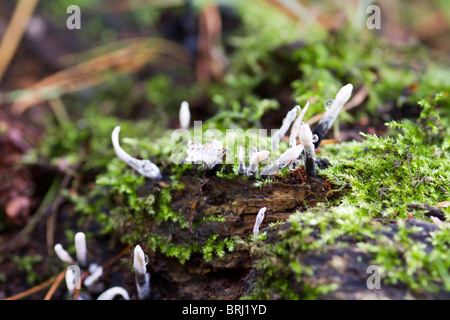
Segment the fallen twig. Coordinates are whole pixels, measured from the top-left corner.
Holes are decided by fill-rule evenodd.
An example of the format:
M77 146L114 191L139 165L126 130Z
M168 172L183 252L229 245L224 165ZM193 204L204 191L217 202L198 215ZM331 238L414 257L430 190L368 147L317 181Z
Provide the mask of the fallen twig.
M8 26L0 44L0 82L10 62L13 57L22 38L23 34L38 2L38 0L20 0L17 4L10 22Z

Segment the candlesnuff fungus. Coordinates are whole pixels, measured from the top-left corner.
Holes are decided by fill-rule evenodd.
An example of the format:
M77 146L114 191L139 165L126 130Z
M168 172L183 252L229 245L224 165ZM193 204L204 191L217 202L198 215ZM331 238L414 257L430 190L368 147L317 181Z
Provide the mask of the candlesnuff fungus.
M266 207L264 207L260 209L256 217L256 218L253 230L253 234L256 235L259 233L259 228L264 218L265 213L266 211Z
M311 177L317 176L317 170L315 164L315 149L314 145L313 134L308 124L304 123L301 127L300 136L300 141L304 148L305 152L305 166L306 174Z
M79 274L76 273L75 269L71 268L69 268L66 270L65 277L66 285L68 289L70 295L72 295L74 291L74 289L79 288L81 287L80 278L81 278Z
M275 162L276 167L279 169L283 168L287 165L296 161L297 160L304 149L304 147L301 143L297 145L288 149L282 154L280 156Z
M120 146L119 142L119 138L120 126L116 126L112 133L112 142L117 156L121 160L127 164L141 174L147 177L154 179L161 179L161 174L159 168L153 163L149 160L140 160L132 157L123 150Z
M118 295L122 296L125 300L130 300L128 292L123 288L118 286L115 287L113 287L107 290L98 296L97 300L112 300Z
M270 151L266 150L260 150L262 151L258 151L252 154L249 161L249 166L247 170L247 175L250 176L255 174L258 169L258 164L262 161L263 161L269 157Z
M218 164L223 163L223 158L227 147L223 147L220 141L217 140L212 137L211 141L208 142L202 145L195 142L191 140L188 143L187 156L184 161L197 164L203 163L203 170L209 170L213 168Z
M139 245L136 245L134 252L134 263L135 279L138 295L139 300L142 300L150 298L150 274L146 270L146 266L145 257L144 253L142 249Z
M100 278L103 274L103 267L97 265L96 268L89 268L94 270L89 271L92 273L90 275L86 277L83 283L87 288L91 287L96 281L100 279Z
M189 105L187 101L183 101L181 104L179 113L179 117L180 127L183 129L188 129L191 115L190 114Z
M300 106L296 105L293 109L288 112L282 122L282 125L279 130L275 132L271 139L272 149L273 150L277 149L278 144L280 139L284 136L291 125L292 123L295 119L299 110L300 110Z
M318 141L314 143L318 147L322 139L330 129L337 117L340 111L346 102L350 99L353 88L352 84L349 83L341 88L338 92L331 106L325 113L318 123L313 133L318 136Z
M297 144L297 138L299 134L300 128L303 122L302 121L305 114L308 109L309 105L309 101L308 101L295 122L293 126L292 133L291 131L289 142L289 147L292 148L296 146Z
M74 264L74 261L67 251L64 249L62 245L58 243L54 246L54 250L59 259L63 262L67 264Z
M82 232L78 232L77 234L76 232L74 239L76 251L77 260L81 267L82 265L83 267L87 265L87 255L86 238L85 234Z

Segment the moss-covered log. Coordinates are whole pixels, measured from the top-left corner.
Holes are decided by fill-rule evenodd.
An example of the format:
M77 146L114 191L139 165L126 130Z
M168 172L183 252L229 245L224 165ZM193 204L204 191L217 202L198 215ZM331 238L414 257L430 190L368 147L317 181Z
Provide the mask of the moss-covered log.
M125 236L126 241L143 243L149 253L152 276L152 286L159 286L162 291L169 295L164 297L200 299L213 298L235 299L242 295L253 264L248 245L258 211L263 207L267 209L261 229L267 228L269 224L284 221L295 211L301 211L321 203L328 203L338 198L344 192L324 177L310 178L305 175L304 167L299 167L296 171L290 172L284 177L276 176L268 180L256 180L245 177L219 178L214 172L209 177L194 169L184 171L177 183L177 188L173 188L173 181L167 179L159 182L148 180L138 190L139 198L146 202L148 198L155 211L167 210L166 205L179 215L176 222L171 219L156 219L154 214L148 214L147 210L137 211L130 215L118 212L111 216L116 222L116 230ZM164 202L159 196L165 190L170 190L169 204ZM172 288L171 292L177 293L173 296L163 288Z

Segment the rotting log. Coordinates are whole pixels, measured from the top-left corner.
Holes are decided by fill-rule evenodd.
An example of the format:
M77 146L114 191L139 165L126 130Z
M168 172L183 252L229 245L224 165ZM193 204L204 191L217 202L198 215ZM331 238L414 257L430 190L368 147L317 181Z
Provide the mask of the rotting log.
M151 285L152 299L192 299L196 300L217 299L237 299L246 294L251 294L260 271L254 268L257 256L252 255L248 246L237 245L235 249L221 257L215 255L209 262L204 259L201 249L212 235L217 235L219 240L234 237L245 239L252 233L256 215L261 207L267 207L265 218L261 226L261 231L267 231L267 239L262 242L262 246L278 241L280 233L289 228L290 224L286 223L276 228L270 228L268 223L285 220L297 210L301 212L322 202L338 201L345 191L322 176L316 178L306 177L304 167L299 167L296 171L290 172L286 177L274 176L271 181L259 187L255 185L256 179L239 178L227 179L218 177L214 174L207 176L201 174L196 170L187 170L178 181L184 188L173 190L171 206L174 211L180 211L188 222L188 226L183 228L178 224L168 221L156 222L150 219L142 225L127 221L127 228L138 229L143 236L142 241L149 258L149 270L152 276ZM339 284L337 289L319 296L320 299L450 299L448 292L444 291L433 293L424 291L413 292L405 285L383 285L381 290L370 290L367 286L367 266L371 264L373 256L358 246L359 239L345 236L339 239L340 244L331 244L321 249L303 253L295 258L314 272L310 275L304 275L301 282L297 281L296 274L283 274L284 280L288 281L297 295L302 296L304 290L318 285ZM189 259L183 263L145 245L147 234L155 234L169 241L175 245L194 244L201 250L192 253ZM430 232L436 231L437 226L423 221L411 219L408 224L422 227L423 231L413 235L415 241L429 245ZM149 180L138 190L138 194L143 197L150 195L156 190L169 184L170 180L157 182ZM392 240L398 230L396 223L386 224L385 234ZM212 216L221 216L221 221L203 219ZM270 299L280 298L275 291ZM284 261L281 265L288 266L290 261Z
M301 261L303 268L311 270L302 276L301 282L297 280L297 276L287 267L290 261L283 261L278 257L270 257L274 264L279 264L283 270L282 277L288 282L291 289L299 296L308 295L307 291L318 286L336 285L337 289L318 295L317 299L336 300L372 300L377 299L388 300L409 300L413 299L426 300L450 300L450 292L443 286L434 291L428 291L424 288L413 290L401 281L395 284L385 282L387 275L382 272L375 275L374 271L379 265L373 265L373 256L357 245L362 240L351 236L344 236L339 239L339 243L327 244L319 250L313 250L305 252L300 252L290 255L292 260ZM433 247L430 240L431 234L439 229L437 225L418 219L406 219L405 224L406 228L416 228L409 236L415 242L424 245L426 252L430 252ZM396 219L386 224L382 230L377 232L379 236L385 236L396 243L395 237L399 231ZM288 222L277 230L269 234L264 244L277 242L280 234L291 228ZM251 293L254 288L255 279L260 276L260 270L253 269L247 281L246 293ZM280 299L279 293L273 292L269 299ZM379 286L373 286L374 276L379 276ZM367 242L372 242L371 238L363 240ZM369 270L369 266L376 267Z
M172 209L177 212L181 212L188 221L188 228L182 228L170 221L157 223L153 222L146 226L144 232L150 232L171 241L175 245L195 243L201 248L212 235L218 235L218 239L237 237L244 239L251 235L258 211L265 206L267 210L261 228L266 228L270 223L285 220L296 210L301 211L322 202L329 202L339 198L343 191L324 177L311 178L306 176L304 167L302 166L282 177L275 174L271 181L260 186L254 186L257 180L239 177L231 179L220 178L213 174L202 176L198 170L189 170L184 173L179 182L184 188L172 191ZM212 260L206 261L200 253L194 253L183 265L174 258L167 257L157 250L148 250L152 275L152 287L156 286L159 289L152 290L153 294L160 291L160 298L190 299L236 299L242 295L252 268L253 259L247 249L237 248L232 252L228 252L222 257L214 256ZM144 197L152 193L155 189L166 186L170 181L157 182L149 180L138 191L139 195ZM222 217L222 221L209 220L204 218L213 217ZM131 226L132 230L143 226ZM153 298L159 298L157 293Z

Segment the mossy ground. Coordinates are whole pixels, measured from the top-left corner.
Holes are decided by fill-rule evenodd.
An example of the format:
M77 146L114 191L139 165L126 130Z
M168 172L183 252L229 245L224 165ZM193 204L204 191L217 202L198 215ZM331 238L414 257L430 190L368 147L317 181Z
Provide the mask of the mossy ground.
M412 209L411 205L427 205L440 208L449 220L450 180L450 68L434 58L421 46L393 47L369 30L358 30L349 25L332 32L318 28L305 35L300 33L293 22L266 3L235 1L235 14L239 19L238 27L223 33L224 51L228 64L222 79L205 83L196 83L191 67L172 65L163 71L160 66L147 70L149 76L120 75L107 80L90 95L76 94L61 98L72 116L65 119L51 117L46 120L47 131L43 144L25 156L23 163L37 165L46 161L55 166L59 164L76 165L79 178L62 194L72 203L80 228L90 221L100 224L103 232L126 244L145 243L148 249L184 264L199 256L206 262L212 262L240 249L251 254L253 268L258 276L244 298L273 298L290 299L319 298L339 288L339 283L314 281L314 269L305 263L308 257L354 244L361 253L360 265L372 264L380 266L382 286L402 284L413 292L450 291L449 224L433 228L421 242L416 235L421 231L405 222L412 218L432 222L423 210ZM172 208L173 199L184 186L180 181L185 174L205 180L209 174L222 179L240 179L257 188L272 185L273 179L250 179L237 173L237 165L220 167L211 174L191 165L175 165L169 159L175 143L170 136L177 125L176 117L181 100L190 101L193 116L204 121L203 130L216 129L224 134L226 129L278 128L287 111L297 103L303 107L308 99L311 103L305 121L325 110L324 105L345 83L352 83L356 92L365 89L366 95L353 110L341 112L333 132L369 129L379 134L361 133L356 140L321 146L317 156L328 160L332 166L319 171L319 178L330 180L342 193L338 199L318 205L305 203L301 210L293 210L287 221L274 223L258 236L222 237L215 233L198 236L194 230L205 223L222 224L225 218L219 214L191 223L188 212ZM162 181L152 182L137 174L115 157L110 140L111 132L116 125L122 126L121 143L128 152L139 158L149 158L159 165L165 175ZM151 21L156 21L161 12L152 12ZM257 140L251 137L243 143L250 146ZM283 140L279 146L283 152L288 144ZM138 20L145 18L143 13L135 15ZM395 224L395 235L388 234ZM289 175L287 168L280 175Z

